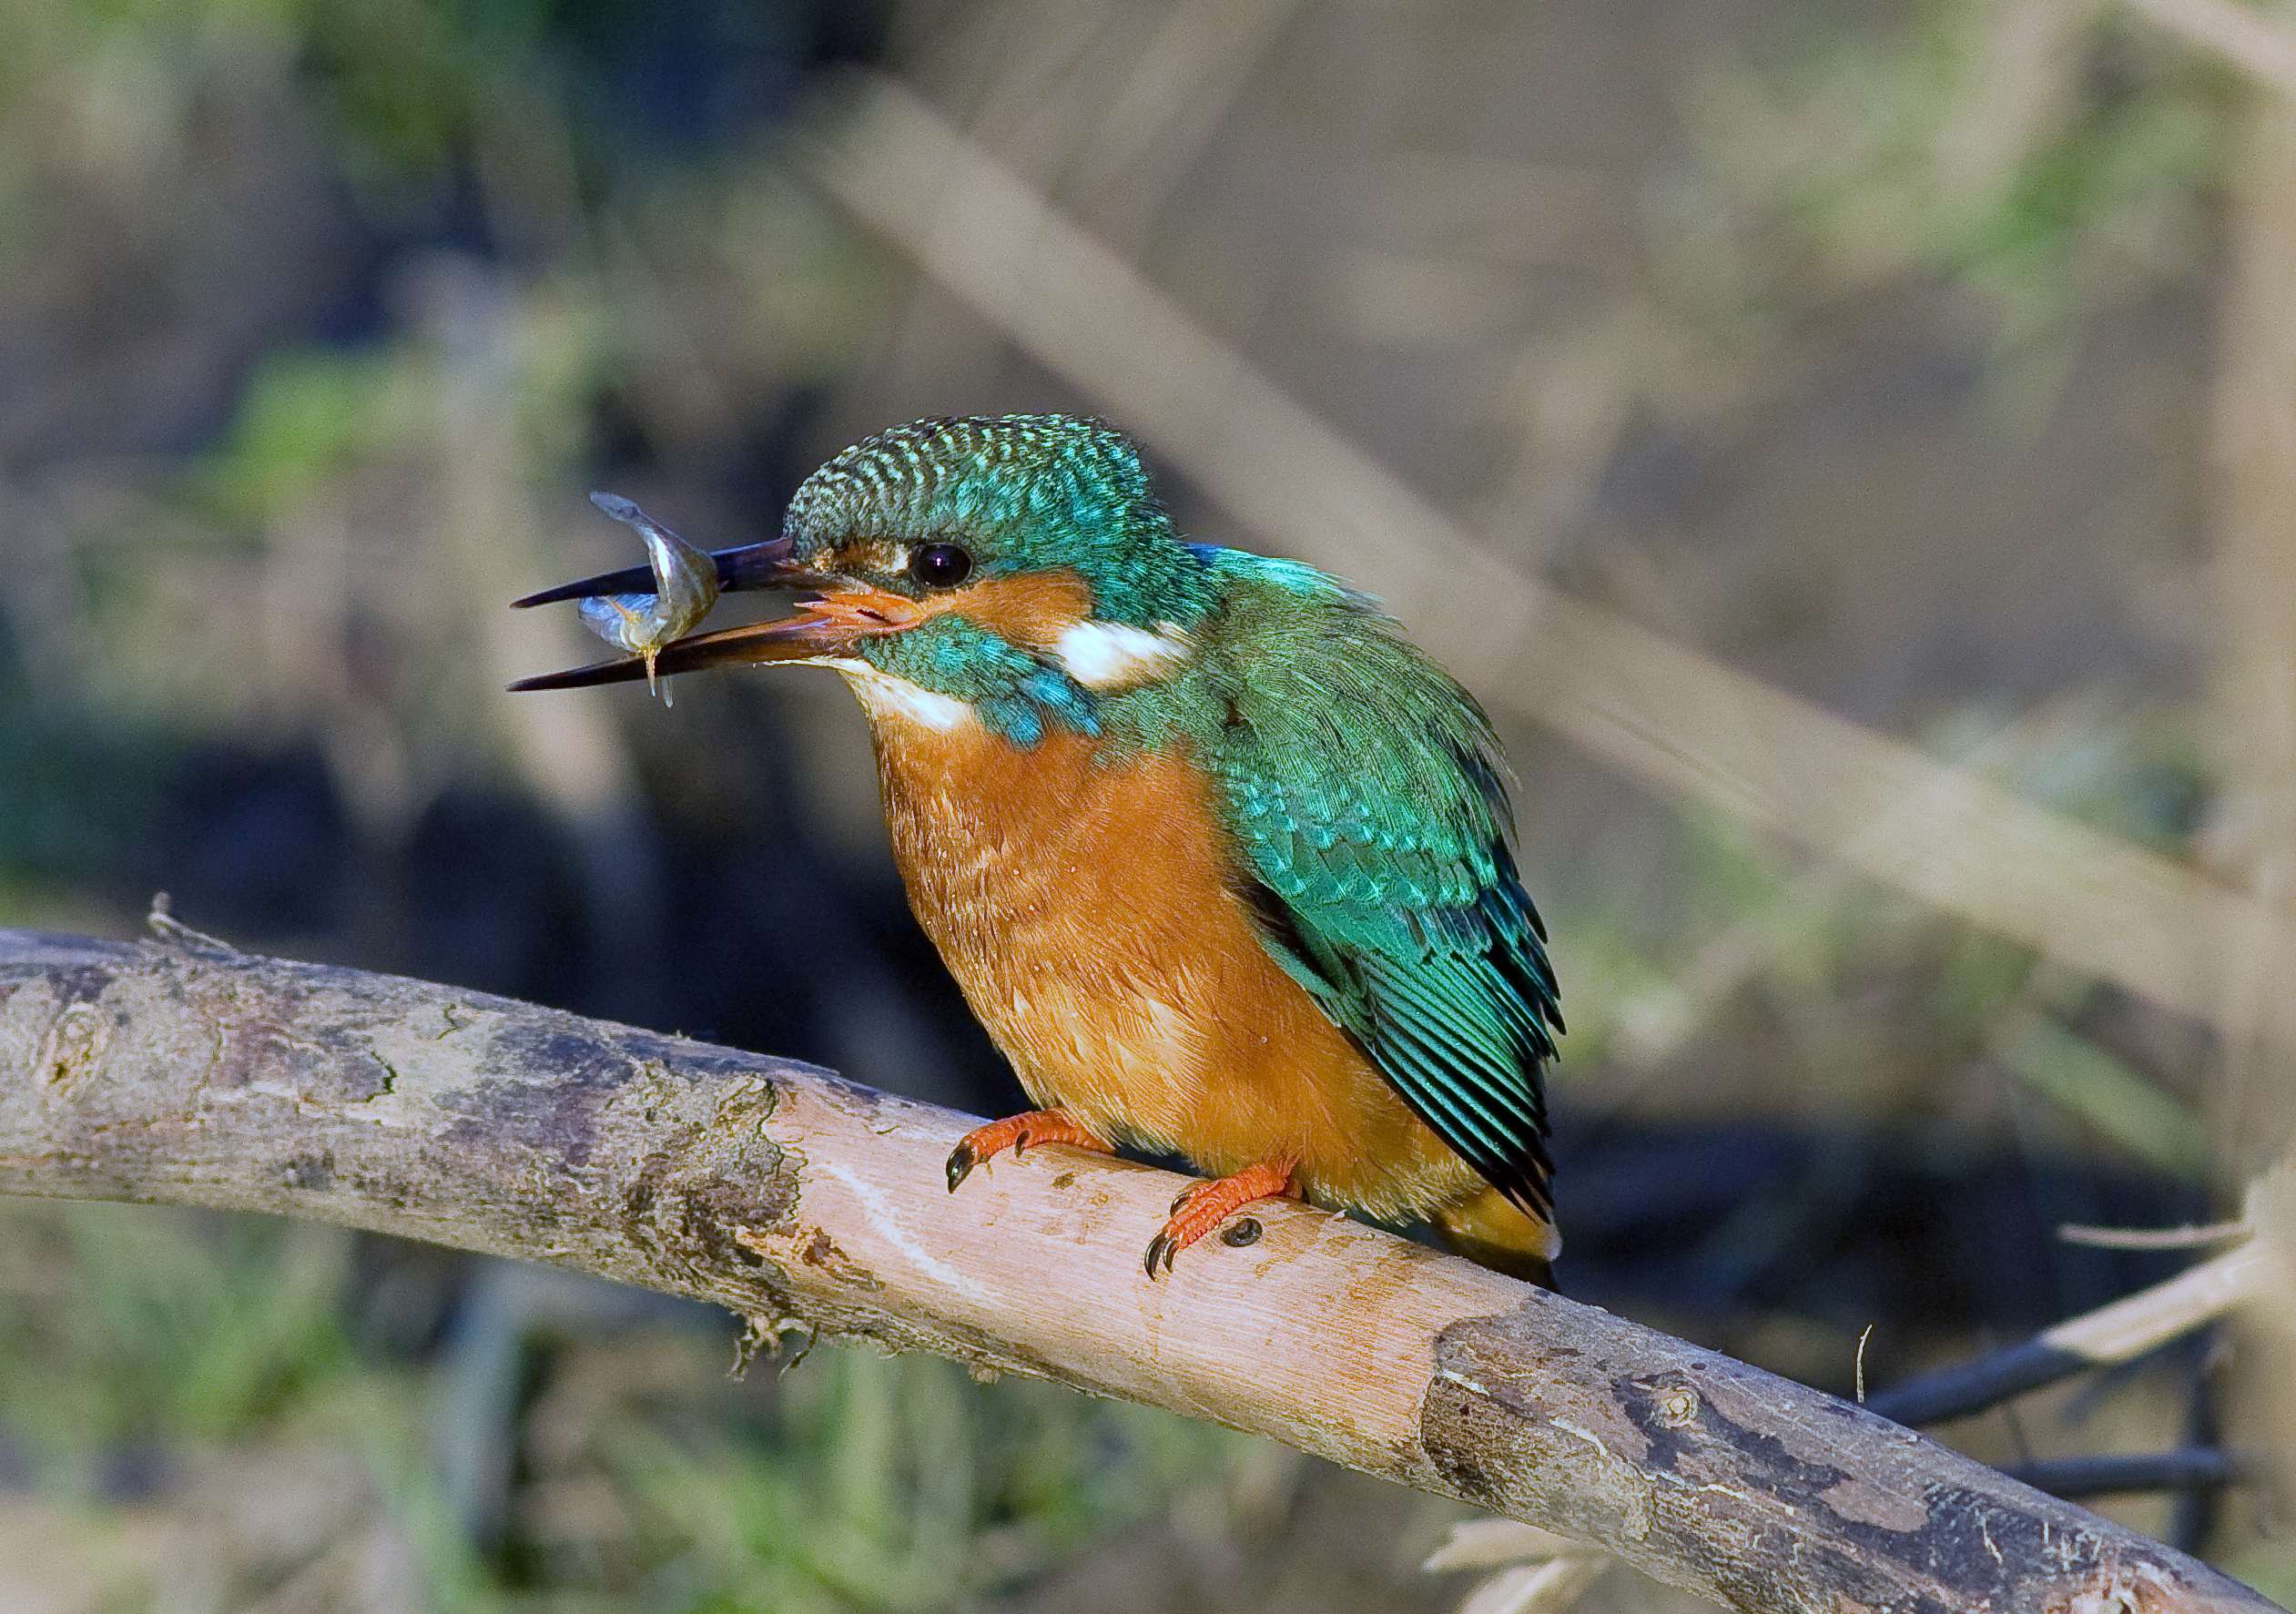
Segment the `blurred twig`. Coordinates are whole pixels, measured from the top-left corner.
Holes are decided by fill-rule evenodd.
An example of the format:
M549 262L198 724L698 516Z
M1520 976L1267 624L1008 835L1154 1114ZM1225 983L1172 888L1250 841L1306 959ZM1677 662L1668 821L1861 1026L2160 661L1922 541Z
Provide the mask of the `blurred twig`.
M2018 1005L1998 1015L1987 1030L1986 1043L1994 1061L2055 1105L2075 1116L2152 1168L2191 1181L2206 1181L2212 1161L2205 1129L2190 1107L2111 1052L2031 1005Z
M2147 0L2137 8L2165 25L2206 25L2206 36L2264 86L2238 109L2224 188L2224 277L2218 317L2210 449L2221 631L2217 635L2215 750L2224 786L2205 846L2213 863L2279 914L2296 912L2296 28L2288 7L2253 8L2214 0ZM2233 953L2224 975L2224 1070L2212 1103L2213 1137L2224 1163L2241 1175L2286 1151L2296 1112L2286 1046L2271 1033L2296 999L2296 953L2285 931L2267 927ZM2234 1365L2252 1443L2287 1476L2296 1457L2296 1389L2285 1366L2292 1329L2286 1265L2277 1303L2240 1320ZM2287 1252L2286 1167L2257 1183L2245 1208L2261 1245Z
M1461 1606L1459 1614L1559 1614L1574 1605L1605 1573L1612 1561L1605 1555L1572 1553L1505 1569L1484 1583Z
M1872 821L1857 828L1831 858L1803 870L1771 902L1739 915L1704 943L1664 986L1628 1007L1617 1049L1624 1062L1647 1069L1660 1068L1703 1029L1714 1011L1786 951L1820 927L1850 894L1860 866L1882 848L1922 830L1922 823L1936 804L1928 791L1885 804ZM2106 725L2107 714L2094 695L2082 692L2044 702L1995 731L1936 775L1943 781L1970 773L1995 774L2083 742ZM1626 1101L1622 1094L1608 1101L1614 1106Z
M1932 903L2157 1002L2216 1023L2225 1012L2220 973L2229 950L2263 938L2296 949L2296 921L2159 856L2066 818L1596 607L1570 600L1476 545L1453 521L1316 416L907 89L881 77L865 82L850 122L804 159L813 179L1048 367L1106 404L1245 523L1378 590L1496 704L1536 718L1652 784L1775 829ZM1918 796L1929 809L1886 843L1860 834L1894 804ZM2266 1029L2277 1046L2296 1049L2296 993Z
M1605 1573L1613 1561L1608 1555L1575 1550L1569 1542L1544 1530L1507 1520L1470 1520L1454 1526L1444 1544L1426 1559L1421 1567L1431 1573L1480 1568L1498 1571L1478 1585L1459 1608L1458 1614L1556 1614L1573 1606Z
M1174 186L1304 5L1304 0L1185 0L1166 9L1147 46L1133 57L1124 81L1083 132L1088 137L1063 189L1093 199L1103 228L1123 240L1143 238Z
M2247 115L2228 188L2228 275L2221 310L2211 437L2217 571L2224 628L2218 639L2216 746L2224 785L2207 849L2226 873L2282 915L2296 910L2296 98L2259 96ZM2244 1174L2278 1150L2296 1118L2286 1101L2285 1051L2267 1029L2295 994L2296 950L2283 932L2260 932L2229 957L2223 980L2226 1071L2214 1139L2236 1172Z
M2115 1228L2067 1223L2057 1229L2058 1237L2068 1243L2098 1248L2148 1251L2191 1248L2201 1244L2218 1243L2250 1236L2253 1230L2244 1222L2235 1221L2208 1224L2160 1229Z
M791 1329L952 1356L980 1371L1031 1374L1264 1434L1343 1463L1543 1525L1739 1609L2102 1607L2139 1580L2162 1608L2260 1611L2270 1604L2192 1560L2028 1488L1860 1409L1722 1356L1305 1206L1273 1206L1251 1251L1208 1247L1163 1284L1140 1276L1137 1233L1165 1214L1176 1178L1144 1167L1049 1150L999 1163L951 1210L940 1165L970 1119L890 1097L804 1067L417 981L218 950L181 938L141 946L0 930L0 1193L191 1203L301 1216L549 1262L735 1308L762 1340Z
M2213 1447L2182 1447L2159 1452L2108 1454L2046 1460L2021 1466L2009 1470L2027 1484L2066 1499L2168 1490L2219 1488L2244 1481L2252 1469L2238 1454Z
M1911 1425L1927 1425L1966 1416L2098 1365L2128 1361L2214 1320L2262 1292L2272 1274L2269 1252L2251 1243L2203 1262L2171 1279L2056 1325L2026 1341L1971 1362L1956 1365L1871 1398L1867 1405L1881 1415Z
M2252 79L2289 95L2296 96L2296 30L2252 7L2224 0L2123 0L2128 8L2163 31L2222 61Z

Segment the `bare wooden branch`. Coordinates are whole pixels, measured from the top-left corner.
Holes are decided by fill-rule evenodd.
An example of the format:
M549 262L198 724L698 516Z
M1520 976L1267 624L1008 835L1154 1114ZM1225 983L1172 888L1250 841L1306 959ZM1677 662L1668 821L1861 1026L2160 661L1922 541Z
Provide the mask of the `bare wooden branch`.
M1161 1223L1176 1183L1167 1172L1048 1147L977 1172L953 1200L943 1188L942 1162L968 1121L798 1065L416 981L234 953L180 931L141 946L0 929L0 1193L215 1205L300 1216L564 1265L734 1308L765 1335L793 1328L1048 1378L1265 1435L1336 1461L1552 1529L1732 1608L1752 1610L2263 1610L2270 1603L2189 1558L2012 1480L1843 1401L1333 1215L1283 1203L1258 1212L1265 1234L1247 1249L1206 1243L1153 1284L1138 1265L1143 1231Z

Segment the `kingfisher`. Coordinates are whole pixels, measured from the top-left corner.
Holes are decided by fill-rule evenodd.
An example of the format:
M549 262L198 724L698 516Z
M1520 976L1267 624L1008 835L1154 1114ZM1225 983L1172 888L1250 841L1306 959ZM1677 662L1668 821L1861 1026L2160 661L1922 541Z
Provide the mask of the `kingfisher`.
M1517 871L1509 771L1485 710L1366 596L1312 565L1185 539L1158 498L1134 442L1104 421L1054 413L919 420L846 448L800 484L777 538L703 557L717 590L804 590L792 615L626 648L645 653L520 681L513 690L558 690L756 663L828 667L845 679L869 720L891 846L915 915L1036 1108L973 1129L948 1158L949 1191L999 1152L1044 1145L1176 1153L1204 1172L1144 1248L1148 1278L1250 1204L1285 1196L1389 1223L1427 1224L1445 1244L1488 1265L1545 1283L1558 1251L1542 1076L1564 1027L1541 919ZM517 601L622 599L667 586L655 569L607 573Z

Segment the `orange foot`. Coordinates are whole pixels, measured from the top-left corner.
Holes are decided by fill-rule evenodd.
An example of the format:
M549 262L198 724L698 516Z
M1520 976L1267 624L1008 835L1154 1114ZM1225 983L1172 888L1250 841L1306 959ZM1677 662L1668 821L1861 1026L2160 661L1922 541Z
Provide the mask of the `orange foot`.
M1234 1212L1256 1202L1277 1197L1300 1198L1301 1193L1294 1180L1295 1162L1287 1159L1257 1163L1233 1176L1195 1184L1175 1201L1170 1219L1147 1248L1143 1265L1153 1282L1160 1263L1168 1273L1178 1252L1201 1240Z
M1019 1156L1028 1146L1055 1142L1101 1152L1112 1152L1112 1146L1066 1113L1057 1109L1025 1112L987 1123L967 1133L953 1150L947 1162L948 1188L952 1194L975 1167L1008 1148Z

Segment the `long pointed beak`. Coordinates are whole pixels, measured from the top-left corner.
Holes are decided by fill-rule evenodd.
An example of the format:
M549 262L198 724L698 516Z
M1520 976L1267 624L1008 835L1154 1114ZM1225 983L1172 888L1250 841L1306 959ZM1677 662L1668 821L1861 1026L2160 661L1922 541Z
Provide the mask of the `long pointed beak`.
M911 603L839 578L818 574L792 563L790 542L777 539L705 554L619 495L594 492L590 500L602 513L637 530L647 548L648 562L537 592L513 602L518 609L566 601L581 601L584 619L603 637L634 653L631 656L517 681L513 692L581 687L644 677L654 689L660 675L732 663L808 660L831 655L860 634L887 632L913 619ZM801 605L799 614L783 621L672 638L700 622L724 592L767 588L818 588L833 591L829 597Z
M711 553L720 592L822 586L824 579L789 564L789 543L779 538ZM640 563L540 591L513 601L513 608L528 608L558 602L626 594L652 594L657 585L653 568Z
M847 655L860 639L899 632L913 624L924 614L914 600L841 582L838 593L800 603L798 614L767 623L743 625L686 636L662 646L654 658L657 675L671 675L726 665L813 661ZM649 673L644 657L633 655L518 680L507 686L513 693L577 688L645 679Z

